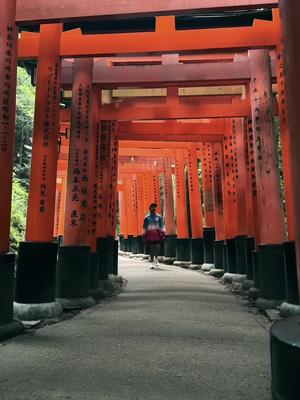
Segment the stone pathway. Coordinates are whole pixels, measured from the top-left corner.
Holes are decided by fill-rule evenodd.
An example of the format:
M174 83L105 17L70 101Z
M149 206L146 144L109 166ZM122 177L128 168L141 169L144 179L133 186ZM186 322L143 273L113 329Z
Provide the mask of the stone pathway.
M0 344L0 400L7 400L155 400L270 400L269 336L259 316L250 311L220 283L199 273L170 266L162 266L157 270L149 270L146 262L120 257L120 273L128 282L126 288L120 295L81 313L72 319L33 331Z

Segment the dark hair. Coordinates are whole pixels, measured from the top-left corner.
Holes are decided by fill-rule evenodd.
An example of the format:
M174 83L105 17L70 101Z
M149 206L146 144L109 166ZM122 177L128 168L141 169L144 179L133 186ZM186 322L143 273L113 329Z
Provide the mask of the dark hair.
M157 205L156 203L151 203L149 207L150 208L155 207L156 209Z

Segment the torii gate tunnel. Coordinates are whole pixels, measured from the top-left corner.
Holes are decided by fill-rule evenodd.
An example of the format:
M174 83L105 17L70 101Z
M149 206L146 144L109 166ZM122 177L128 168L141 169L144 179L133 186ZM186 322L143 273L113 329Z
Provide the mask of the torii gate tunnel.
M118 251L146 258L142 234L143 222L150 203L156 202L166 224L166 237L161 249L160 259L168 264L203 270L228 282L238 280L259 308L280 307L282 314L293 313L300 314L299 296L300 292L300 118L298 94L300 90L300 60L297 45L300 40L300 2L295 0L216 0L160 1L129 0L124 2L64 0L2 0L0 18L0 126L0 338L22 331L21 320L59 315L63 307L87 307L93 304L107 280L118 273ZM10 252L10 236L17 65L19 60L30 69L36 90L31 169L25 242L20 243L15 275L15 255ZM300 398L300 391L294 369L299 367L299 328L297 339L290 339L298 317L278 322L272 329L271 344L274 399ZM290 351L296 361L287 364L286 351ZM213 19L216 12L223 13L224 18ZM278 159L278 125L281 151ZM243 14L245 23L236 23Z

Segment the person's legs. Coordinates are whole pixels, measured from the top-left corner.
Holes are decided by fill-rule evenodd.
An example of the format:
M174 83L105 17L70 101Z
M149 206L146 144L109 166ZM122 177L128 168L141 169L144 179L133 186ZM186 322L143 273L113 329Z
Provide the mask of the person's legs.
M155 267L153 265L155 253L155 245L154 243L150 243L148 244L149 252L149 258L151 265L151 269Z
M154 253L155 263L158 267L158 259L157 259L159 255L160 251L160 243L155 243Z

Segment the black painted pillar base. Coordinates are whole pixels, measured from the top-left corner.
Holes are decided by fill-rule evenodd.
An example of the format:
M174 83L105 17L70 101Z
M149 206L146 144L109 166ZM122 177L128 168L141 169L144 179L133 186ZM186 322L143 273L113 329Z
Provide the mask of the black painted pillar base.
M195 270L201 269L202 266L204 262L204 253L203 238L194 238L196 239L191 239L191 261L192 263L189 268Z
M295 242L291 241L283 243L284 253L285 282L286 288L286 300L280 307L280 317L286 317L296 315L300 315L300 310L298 288L297 266L296 263L296 255Z
M242 275L246 275L247 271L247 241L248 237L246 235L244 236L237 236L235 239L236 259L236 270L238 274Z
M13 319L13 303L14 281L14 273L15 255L12 253L1 253L0 256L0 323L0 341L19 334L23 332L24 328L22 323Z
M226 267L226 271L223 276L222 279L225 283L230 284L232 284L237 273L236 262L236 251L235 238L230 238L232 239L226 239L225 250Z
M188 268L191 263L191 256L190 239L188 238L177 239L179 238L176 239L176 261L174 261L174 265L183 267Z
M141 236L138 236L138 255L142 256L144 253L144 241L143 236L139 235Z
M163 262L164 254L164 249L165 243L163 239L160 243L160 250L159 254L158 259L159 262Z
M114 275L118 275L118 240L113 240L113 246L112 269L112 274Z
M164 243L164 255L163 262L170 265L174 263L175 260L176 262L176 247L177 235L166 235Z
M223 265L224 273L227 273L228 272L227 257L227 247L226 240L223 245Z
M133 255L137 255L138 253L138 237L133 236L132 239L132 253Z
M132 252L133 242L133 235L128 235L127 242L127 252Z
M209 271L214 268L214 247L213 247L215 239L215 228L213 227L204 227L203 230L203 237L204 257L204 262L201 269L203 271Z
M252 280L254 279L253 272L253 252L255 249L255 239L252 237L247 237L247 259L246 268L247 278L248 280Z
M90 255L90 264L89 285L89 296L93 297L96 300L101 299L105 297L105 293L104 292L99 286L99 253L94 253L93 251Z
M255 249L252 253L252 257L253 275L253 287L249 289L249 294L248 292L249 297L253 299L257 299L261 294L259 276L259 270L258 253Z
M107 280L108 278L108 274L111 274L112 268L112 263L113 259L112 254L112 245L113 239L110 237L106 237L102 238L97 238L97 251L99 254L99 280Z
M120 251L124 252L125 251L124 240L124 235L119 235L119 245Z
M225 240L215 240L213 245L214 249L214 268L209 271L209 274L217 278L221 278L224 274L223 261L223 252Z
M94 299L89 295L90 277L90 269L91 255L89 246L63 246L59 248L58 257L57 282L57 299L65 309L77 309L90 307L95 304Z
M55 301L56 283L57 243L51 242L20 242L19 249L16 276L14 314L17 319L24 320L33 320L54 318L61 314L62 310L61 305Z
M272 396L273 400L295 400L300 399L300 387L299 383L300 369L300 337L299 333L300 317L296 316L275 322L271 328L270 336L271 350L272 391Z

